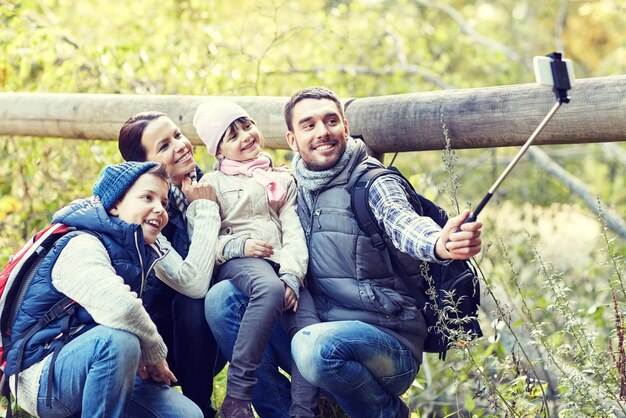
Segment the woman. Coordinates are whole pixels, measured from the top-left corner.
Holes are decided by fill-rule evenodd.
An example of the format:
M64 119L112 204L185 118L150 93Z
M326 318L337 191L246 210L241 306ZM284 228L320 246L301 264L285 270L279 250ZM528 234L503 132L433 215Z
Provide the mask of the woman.
M158 242L181 260L178 268L166 270L157 265L156 270L158 278L174 277L187 282L188 288L173 288L157 281L145 291L144 304L169 349L168 362L173 372L177 375L184 394L196 403L203 411L206 417L214 417L216 412L211 403L214 376L219 373L226 363L204 318L203 298L208 289L213 271L213 263L198 268L197 260L207 254L199 254L207 245L207 240L213 242L210 246L214 251L220 222L218 207L211 201L216 199L211 186L196 182L203 176L195 161L191 144L169 117L160 112L144 112L136 115L127 120L120 130L118 144L122 157L127 161L154 161L164 164L171 179L168 210L170 221L162 231ZM195 225L194 241L201 245L192 245L187 223Z

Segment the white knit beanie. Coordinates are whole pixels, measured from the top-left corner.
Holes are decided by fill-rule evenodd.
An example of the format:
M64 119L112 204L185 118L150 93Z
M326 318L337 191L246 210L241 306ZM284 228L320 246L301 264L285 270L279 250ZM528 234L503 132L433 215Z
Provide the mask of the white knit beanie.
M207 147L209 153L214 156L216 155L219 143L229 125L239 118L244 117L250 118L247 112L241 107L232 101L216 99L211 101L199 104L193 119L193 123L198 135Z

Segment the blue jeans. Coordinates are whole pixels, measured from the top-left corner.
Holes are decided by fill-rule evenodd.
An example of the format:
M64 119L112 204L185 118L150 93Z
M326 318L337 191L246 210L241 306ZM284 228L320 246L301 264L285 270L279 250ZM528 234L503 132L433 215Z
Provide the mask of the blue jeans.
M79 412L86 417L158 417L162 418L189 417L202 418L202 412L194 403L178 392L166 385L139 379L137 372L141 354L138 338L134 334L99 325L93 328L68 343L60 352L56 360L53 379L52 402L51 408L46 407L46 396L48 384L49 362L42 371L38 400L38 415L54 418L70 416Z
M419 366L409 350L393 336L371 325L358 321L338 321L317 324L306 327L295 335L291 343L293 359L304 378L326 392L331 393L343 410L353 418L386 418L402 416L407 410L399 396L404 393L415 379Z
M290 387L289 380L279 371L279 367L285 370L290 370L292 365L288 335L279 323L273 327L269 343L264 353L260 366L256 369L255 376L258 382L252 389L252 403L257 413L263 418L289 418L289 409L291 404ZM221 350L227 359L231 359L240 326L248 304L248 297L234 285L229 280L219 282L211 287L205 298L205 311L206 319Z

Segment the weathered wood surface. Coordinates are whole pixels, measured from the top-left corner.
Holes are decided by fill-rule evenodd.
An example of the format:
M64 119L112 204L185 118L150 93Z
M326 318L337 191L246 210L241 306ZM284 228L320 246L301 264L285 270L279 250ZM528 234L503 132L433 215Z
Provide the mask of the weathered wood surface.
M531 84L496 87L439 91L361 98L347 101L346 114L352 134L362 135L370 148L377 152L414 151L442 149L445 145L442 122L446 125L454 148L481 148L522 145L556 101L551 89ZM131 115L144 110L157 110L168 114L192 141L199 142L191 122L197 105L209 97L202 96L153 95L149 96L98 94L0 93L0 135L116 140L121 124ZM564 104L537 139L534 144L559 144L626 141L626 75L577 80L575 87L570 91L571 103ZM266 139L266 146L270 148L287 148L282 110L286 97L260 97L225 97L242 105L257 122Z

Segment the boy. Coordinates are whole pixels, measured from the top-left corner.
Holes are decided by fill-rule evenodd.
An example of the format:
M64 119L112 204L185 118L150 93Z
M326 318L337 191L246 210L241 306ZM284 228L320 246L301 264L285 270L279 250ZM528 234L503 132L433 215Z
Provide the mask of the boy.
M166 363L167 348L142 304L141 297L147 280L154 277L152 270L155 263L165 255L155 243L159 233L169 220L166 210L169 182L164 168L155 163L132 163L106 166L93 189L94 198L74 202L57 213L52 221L63 223L86 233L69 233L58 240L39 266L25 294L22 305L11 328L11 340L6 353L6 374L10 376L12 391L23 409L37 416L68 416L78 413L91 417L114 417L133 415L167 417L203 417L200 408L167 385L176 379ZM76 302L72 314L51 322L25 342L23 333L52 306L66 296ZM23 357L17 354L23 346Z

